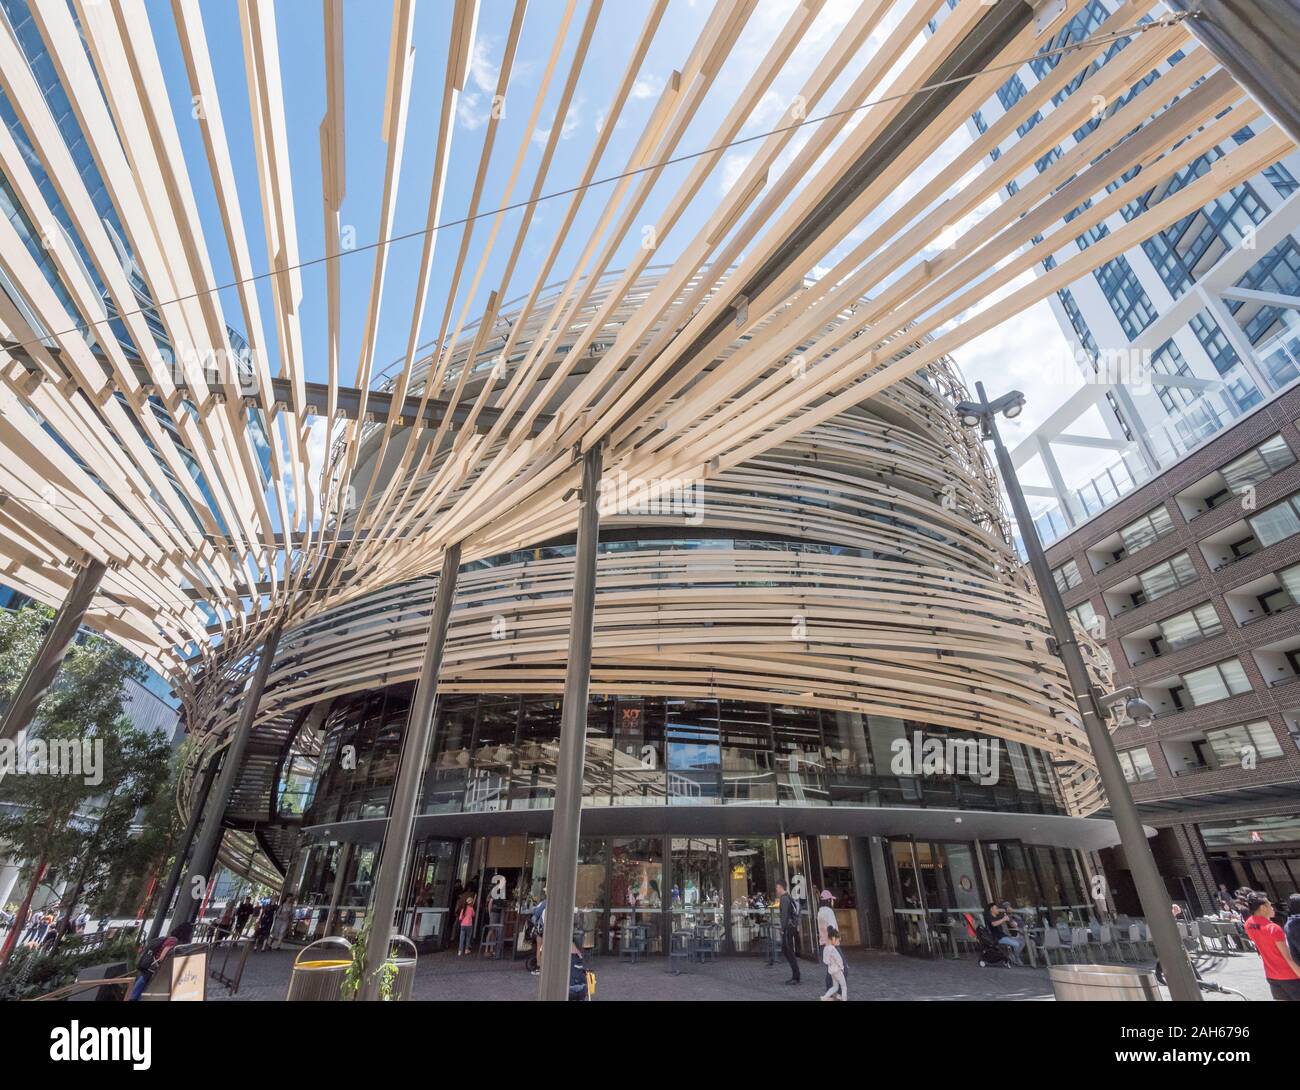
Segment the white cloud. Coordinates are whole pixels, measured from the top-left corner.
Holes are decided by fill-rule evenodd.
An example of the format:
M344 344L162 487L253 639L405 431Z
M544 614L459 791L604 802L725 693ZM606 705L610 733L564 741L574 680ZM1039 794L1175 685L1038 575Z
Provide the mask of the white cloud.
M476 130L484 125L490 116L489 99L484 95L470 91L462 94L458 99L456 110L458 121L463 128L470 131Z
M630 92L630 97L635 100L642 100L656 98L663 90L665 83L664 78L651 74L639 75L634 82Z
M720 172L718 176L718 191L720 196L725 196L731 190L741 177L753 158L752 154L729 152L723 158L720 164Z
M580 125L582 108L585 104L585 97L581 94L576 95L567 112L561 128L560 140L569 140L576 131ZM533 140L540 146L544 146L550 137L551 127L534 129Z
M469 80L482 92L490 94L495 92L499 76L499 66L492 61L490 54L494 40L489 36L480 36L475 40L469 71Z

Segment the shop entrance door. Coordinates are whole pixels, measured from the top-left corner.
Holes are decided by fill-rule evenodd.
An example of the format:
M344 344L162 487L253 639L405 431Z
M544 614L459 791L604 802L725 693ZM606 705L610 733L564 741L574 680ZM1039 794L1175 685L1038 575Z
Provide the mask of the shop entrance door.
M724 914L722 896L721 842L717 837L672 837L670 843L670 872L671 892L670 933L686 932L694 936L697 928L716 938L720 946L723 936Z
M799 903L800 918L798 953L801 958L816 960L820 957L816 920L816 899L820 886L820 867L817 838L788 834L785 839L785 852L789 894Z
M781 840L774 837L739 838L725 841L728 879L724 896L728 911L728 951L736 954L755 953L768 954L773 943L779 942L777 915L772 906L776 903L775 883L786 879Z

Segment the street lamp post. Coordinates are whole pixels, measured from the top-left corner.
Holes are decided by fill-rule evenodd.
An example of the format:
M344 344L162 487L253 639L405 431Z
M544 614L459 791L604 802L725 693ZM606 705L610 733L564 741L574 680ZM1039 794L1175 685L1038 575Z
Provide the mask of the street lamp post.
M956 408L962 423L968 427L980 427L982 438L992 441L1002 482L1009 499L1067 677L1077 704L1130 869L1153 942L1173 1000L1200 1001L1200 990L1178 933L1169 895L1160 877L1103 716L1101 707L1129 694L1122 693L1100 698L1092 683L1008 452L1002 442L995 422L998 413L1014 419L1023 408L1025 397L1015 390L989 403L981 382L976 384L979 402L963 401ZM1131 710L1145 717L1152 713L1134 695L1128 701Z

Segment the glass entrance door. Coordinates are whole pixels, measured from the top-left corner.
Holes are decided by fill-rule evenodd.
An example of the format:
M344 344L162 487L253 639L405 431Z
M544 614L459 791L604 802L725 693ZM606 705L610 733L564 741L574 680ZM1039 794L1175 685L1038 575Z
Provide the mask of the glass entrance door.
M736 953L768 953L769 943L778 942L776 913L772 906L776 903L775 882L785 880L785 872L781 856L781 841L776 838L728 839L727 846L728 885L725 894L729 909L729 949Z
M798 903L800 912L799 945L797 953L802 957L815 959L820 955L815 917L818 887L817 883L820 879L815 839L792 835L785 838L785 851L789 893Z
M458 844L451 840L430 839L417 844L414 849L409 885L405 903L407 907L401 931L415 941L420 948L441 948L448 933L447 925L453 885Z
M834 898L832 906L842 946L851 947L864 945L864 938L861 934L858 897L866 893L857 890L854 878L850 841L847 836L824 836L816 838L817 854L820 864L819 882L814 899L814 915L821 905L820 890L829 890Z
M635 933L636 943L628 948L639 948L644 938L644 953L658 953L663 951L661 928L663 909L663 842L661 838L612 838L609 843L610 901L607 950L611 954L623 949L624 936L633 936L633 929L640 929Z
M690 932L693 936L698 928L702 928L721 942L723 925L721 846L717 838L675 837L670 840L672 893L670 923L672 932Z

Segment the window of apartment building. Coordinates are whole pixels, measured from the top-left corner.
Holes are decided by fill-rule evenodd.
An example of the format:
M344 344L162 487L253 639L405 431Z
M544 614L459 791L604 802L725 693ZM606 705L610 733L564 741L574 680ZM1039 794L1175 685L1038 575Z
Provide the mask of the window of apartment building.
M1258 759L1267 759L1283 756L1283 751L1270 724L1265 720L1206 731L1204 736L1217 759L1218 767L1238 765L1248 756Z
M1243 412L1262 401L1262 396L1253 378L1245 371L1218 323L1207 311L1201 311L1190 320L1188 324L1224 381L1224 392L1232 399L1238 410Z
M1230 491L1235 491L1258 485L1279 471L1293 464L1297 459L1280 433L1223 466L1220 471Z
M1073 558L1053 569L1053 577L1059 592L1064 593L1082 583L1082 576L1078 564Z
M1193 377L1191 369L1177 346L1171 338L1151 355L1151 365L1153 372L1174 377ZM1198 397L1198 392L1183 386L1164 385L1153 379L1153 385L1156 391L1158 398L1168 414L1172 415L1192 404Z
M1181 708L1185 703L1193 707L1198 707L1250 691L1251 685L1238 658L1234 658L1181 675L1181 686L1174 693L1174 704Z
M1287 295L1300 293L1300 247L1288 236L1259 260L1234 286ZM1232 300L1227 305L1243 328L1244 333L1252 345L1257 345L1284 327L1285 319L1282 309L1272 305ZM1295 364L1284 357L1275 357L1271 354L1262 362L1275 386L1279 386L1296 377Z
M1170 533L1174 531L1174 524L1167 508L1163 505L1156 508L1120 529L1119 533L1127 555L1132 555Z
M1279 162L1265 169L1262 173L1265 179L1269 181L1283 198L1290 196L1298 187L1298 183L1288 170ZM1252 126L1246 126L1233 135L1235 142L1240 145L1253 138L1255 134Z
M1143 243L1142 247L1171 294L1177 298L1267 216L1267 209L1249 184L1243 183ZM1221 157L1222 151L1216 147L1176 172L1162 192L1160 200L1167 200L1186 185L1209 172L1214 161Z
M1132 341L1155 319L1157 312L1126 259L1122 255L1106 263L1096 270L1094 275L1127 337Z
M1277 571L1276 575L1281 585L1279 589L1284 598L1282 602L1273 608L1266 607L1266 612L1276 612L1300 602L1300 563Z
M1189 555L1185 552L1140 573L1137 577L1142 590L1134 596L1134 605L1139 605L1145 602L1153 601L1195 581L1198 577Z
M1176 650L1222 634L1224 627L1213 604L1207 602L1157 623L1162 635L1151 641L1156 655Z
M1104 622L1102 618L1097 612L1090 601L1085 601L1069 611L1070 616L1079 627L1099 639L1104 638Z
M1141 781L1148 781L1156 778L1156 773L1146 747L1139 747L1132 749L1118 752L1118 758L1126 781L1130 783Z
M1248 517L1248 521L1255 536L1262 546L1266 547L1300 532L1300 494L1296 494L1258 513Z
M1084 40L1094 33L1110 16L1106 8L1099 0L1090 0L1087 4L1062 27L1053 40L1042 47L1039 51L1042 55L1029 61L1029 66L1039 80L1044 79L1059 62L1063 54L1059 51L1072 43Z

